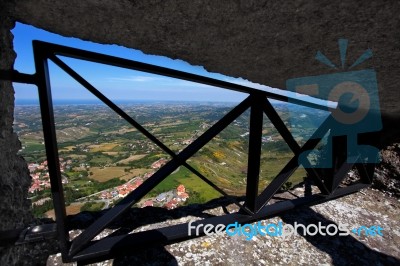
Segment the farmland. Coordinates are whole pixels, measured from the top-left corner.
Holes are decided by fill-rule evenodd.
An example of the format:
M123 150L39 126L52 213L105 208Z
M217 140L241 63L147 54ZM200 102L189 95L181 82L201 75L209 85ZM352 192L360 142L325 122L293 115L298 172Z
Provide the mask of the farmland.
M133 184L139 180L146 180L172 157L104 105L94 104L65 104L55 105L54 111L57 139L65 196L70 214L75 213L78 207L87 208L100 208L113 205L113 201L109 200L103 204L96 204L99 195L124 184ZM179 153L189 145L235 106L228 103L134 103L121 105L122 109L175 153ZM246 184L249 136L249 110L245 112L190 158L187 163L227 193L231 195L245 195ZM47 185L46 160L39 107L34 105L17 105L15 111L16 122L14 126L21 140L22 146L20 153L30 165L31 175L36 178L37 188L31 190L30 197L33 203L51 195ZM263 125L259 191L261 192L294 155L265 115ZM175 188L180 184L184 185L188 193L197 195L196 200L202 202L222 196L185 167L181 166L152 190L146 197L152 197ZM288 105L278 104L274 107L299 144L303 144L327 114L304 109L288 110ZM301 181L305 175L304 169L299 168L289 180L292 185ZM82 207L81 198L93 200L93 205Z
M117 178L122 179L127 181L128 180L133 178L133 177L142 175L148 171L147 169L129 169L122 167L116 167L112 166L114 167L93 167L89 168L90 178L96 181L101 182L105 182L114 178Z

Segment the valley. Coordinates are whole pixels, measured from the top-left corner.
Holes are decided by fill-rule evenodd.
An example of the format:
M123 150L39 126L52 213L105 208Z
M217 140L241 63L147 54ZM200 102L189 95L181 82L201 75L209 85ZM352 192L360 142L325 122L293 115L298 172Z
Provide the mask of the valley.
M60 163L66 203L69 214L84 210L99 210L110 207L137 187L172 158L123 119L106 106L98 104L71 104L54 105L54 113ZM171 102L153 102L145 103L119 103L119 107L174 152L178 154L234 107L231 103ZM186 162L230 195L243 196L246 190L247 158L249 130L249 110L247 110ZM34 212L38 217L51 216L51 195L39 106L33 105L17 105L15 111L15 122L14 127L20 138L22 145L20 153L28 163L32 179L29 195L34 207ZM174 208L180 205L205 202L223 196L182 165L152 190L136 205L137 207L156 206ZM265 115L263 128L259 194L294 155L267 117ZM274 104L275 109L300 145L310 136L325 117L327 113L285 104ZM305 174L304 169L299 168L288 181L287 186L291 186L302 181ZM180 186L185 187L182 193L177 191ZM161 200L163 192L170 196Z

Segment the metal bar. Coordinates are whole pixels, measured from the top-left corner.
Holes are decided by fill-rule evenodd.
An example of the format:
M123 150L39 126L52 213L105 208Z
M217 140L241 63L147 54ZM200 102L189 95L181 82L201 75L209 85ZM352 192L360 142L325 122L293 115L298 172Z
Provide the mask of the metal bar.
M281 119L279 115L271 104L267 98L263 107L264 112L278 131L283 138L285 140L289 147L295 154L299 152L300 148L300 147L296 141L293 137L291 133L287 128L284 123Z
M187 224L180 225L123 236L111 237L98 241L91 241L98 233L120 216L182 164L213 188L226 197L230 196L185 161L192 156L251 106L247 185L245 206L234 200L237 205L248 214L239 213L206 219L200 222L227 224L234 221L249 222L272 216L303 204L315 204L348 194L367 186L363 183L335 190L352 165L344 163L337 172L324 183L314 169L306 169L315 180L323 193L293 200L281 202L266 206L270 199L299 166L298 158L302 152L313 149L328 130L330 117L322 124L308 141L301 148L297 143L267 98L323 110L328 110L325 106L240 85L125 59L38 41L33 41L36 73L32 75L11 71L0 71L0 78L25 83L36 84L39 89L39 96L49 169L53 199L56 215L58 235L64 260L76 259L82 261L118 254L125 252L134 245L140 248L156 244L164 244L188 239ZM98 219L73 241L70 250L68 238L64 197L62 187L50 86L47 59L51 60L108 106L172 157L170 161L114 207ZM232 110L179 154L177 155L60 59L56 55L63 56L171 77L250 94L250 96ZM295 155L261 194L257 198L260 167L262 129L264 112L275 126ZM370 182L371 168L365 168L357 164L360 174L365 182ZM44 237L51 237L54 231L45 230L39 234L32 234L31 242ZM333 193L326 197L327 183Z
M375 170L375 164L370 163L366 164L360 163L356 163L358 164L355 164L357 170L360 176L360 181L365 184L372 184L373 177Z
M260 209L266 205L273 196L279 189L289 178L299 166L298 161L298 155L295 155L285 166L266 188L263 192L261 192L257 199L256 205L258 209Z
M294 155L294 156L285 166L280 172L271 182L263 192L258 196L257 201L257 205L258 209L262 208L272 197L279 189L288 179L299 166L298 158L301 153L305 151L311 150L320 142L321 138L329 129L328 127L331 123L331 119L333 119L330 115L314 133L310 138L300 149L298 153Z
M309 139L310 140L314 139L317 142L313 148L317 145L327 132L329 129L330 131L330 125L331 125L334 118L330 115L322 122L320 126L313 134ZM331 192L318 173L315 168L311 167L312 168L304 168L317 186L320 189L321 193L327 195L331 193Z
M331 194L334 189L335 185L334 184L335 176L336 174L345 162L347 157L347 141L346 136L334 136L331 134L328 139L328 145L331 145L332 149L332 167L327 169L324 169L324 183L328 189L328 190Z
M260 169L260 163L262 143L263 113L263 107L265 99L262 95L254 94L251 95L252 103L250 117L250 126L249 143L247 176L246 193L246 200L245 205L247 209L254 213L257 208L256 203L256 199L258 195L258 189Z
M332 191L335 191L340 184L344 179L349 171L350 170L351 170L354 165L354 163L350 163L344 162L340 168L339 169L339 170L334 173L332 184ZM350 157L349 159L354 162L356 162L357 159L358 161L358 156L356 157Z
M326 195L330 194L330 193L326 186L322 180L318 173L315 169L316 168L304 168L314 182L316 186L320 189L321 193Z
M74 78L78 82L92 93L101 100L114 111L118 114L147 137L162 149L174 158L176 157L176 154L160 141L153 135L144 128L132 118L99 91L92 85L67 65L61 60L55 56L50 56L50 59L57 65ZM209 180L194 169L186 163L184 165L191 171L198 176L204 181L215 189L223 195L232 198L224 192ZM237 205L242 208L241 204Z
M372 184L372 182L375 170L378 161L378 153L374 155L376 156L369 155L368 162L364 162L364 155L360 155L360 163L355 164L358 172L359 172L361 179L360 181L366 184ZM357 135L357 142L360 146L367 145L375 147L379 147L379 141L381 138L381 132L369 132L367 133L361 133ZM372 162L377 162L375 163L370 163Z
M283 122L273 106L267 99L265 105L263 106L264 112L268 117L273 124L284 139L288 145L290 149L295 153L293 154L298 154L300 150L300 147L289 130L288 129ZM312 168L304 168L307 172L314 181L321 191L323 193L327 193L327 192L323 183L317 172Z
M156 245L165 245L175 243L202 236L204 235L204 226L200 228L198 237L193 230L189 236L189 223L184 223L167 227L129 234L122 236L107 237L103 239L91 242L90 246L75 255L73 259L81 262L87 264L108 259L127 254L132 254L132 250L138 251ZM226 225L237 222L240 224L253 222L262 219L272 218L284 212L303 205L310 206L321 203L347 195L358 191L369 186L364 184L359 184L348 187L337 189L333 194L328 197L318 194L307 197L284 201L265 206L256 214L252 216L236 213L204 219L195 222L191 225L204 224L210 224L214 225L221 224Z
M57 225L56 223L52 223L50 224L44 224L30 227L23 231L21 235L20 234L20 239L15 243L17 244L23 244L32 242L43 241L54 239L56 239L58 234Z
M213 188L224 196L229 199L242 210L247 213L250 214L252 214L252 212L251 212L242 206L242 204L234 198L228 194L223 190L220 188L194 168L186 162L182 165L189 169L192 173L196 175L205 182Z
M92 85L76 72L67 65L61 60L55 56L48 57L57 65L93 94L109 107L115 112L123 118L129 123L153 142L172 157L175 158L176 154L172 151L154 136L138 123L130 116L127 114L120 108L99 91Z
M21 233L25 230L27 230L24 228L22 229L17 229L0 231L0 247L2 246L6 246L15 244L20 237Z
M179 158L174 158L148 179L140 186L129 194L120 202L97 220L73 241L70 252L71 256L75 254L97 235L103 229L117 218L138 200L139 200L164 179L175 170L184 162L193 155L239 116L250 106L250 102L249 98L247 98L233 109L215 124L192 143L188 146L177 156Z
M4 70L0 70L0 80L8 80L12 82L22 83L31 84L37 84L36 76L35 74L31 74L21 73L15 70L8 70L10 71Z
M104 64L135 70L161 75L170 77L194 82L245 93L251 94L252 93L258 93L262 94L266 97L277 100L323 110L328 110L327 106L322 105L294 98L252 88L245 86L211 78L171 69L130 60L83 50L49 43L40 41L32 41L44 47L55 54L68 57Z
M145 129L111 101L88 82L68 66L61 60L55 56L51 56L50 59L60 67L91 92L97 97L105 103L112 109L125 119L131 124L135 127L161 148L169 154L173 156L173 158L177 156L173 152L160 141ZM195 174L212 187L225 196L232 198L218 187L186 163L184 165ZM234 202L241 208L244 208L235 200Z
M44 138L51 186L51 190L58 232L58 239L60 243L60 247L63 255L63 259L67 260L66 253L67 255L69 246L68 241L69 238L66 225L66 213L63 189L60 168L55 126L52 100L48 66L48 55L43 46L33 43L34 58L37 78L37 83L38 89Z

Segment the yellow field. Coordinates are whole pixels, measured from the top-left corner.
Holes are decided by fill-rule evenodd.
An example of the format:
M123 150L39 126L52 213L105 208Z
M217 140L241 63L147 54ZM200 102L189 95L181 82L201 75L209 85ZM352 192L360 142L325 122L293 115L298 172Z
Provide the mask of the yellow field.
M159 125L158 127L168 127L173 126L180 125L188 123L189 122L184 122L180 120L177 120L179 121L168 123L164 123Z
M118 144L112 143L103 143L105 144L91 145L89 147L91 150L91 152L97 152L101 151L102 152L106 152L111 150L117 146L118 146Z
M43 133L41 132L29 132L25 134L20 138L23 139L24 141L33 140L40 140L40 142L43 138Z
M130 171L127 175L121 177L120 179L127 181L137 176L142 175L150 171L149 169L144 169L140 168L142 169L134 169Z
M88 156L84 155L70 154L69 154L68 157L70 157L74 159L84 159Z
M120 178L124 180L128 180L134 177L145 173L149 171L148 169L133 169L128 172L124 172L126 167L107 167L103 168L97 167L93 167L88 170L94 174L89 177L99 182L105 182L111 179L116 178Z
M68 146L64 147L64 148L59 150L61 153L62 151L67 152L72 151L75 147L76 146Z
M114 156L119 155L119 152L102 152L102 153L107 155Z
M130 132L134 132L138 130L135 128L130 127L126 128L128 127L124 127L120 129L115 131L110 131L105 133L106 137L107 135L116 134L120 134L120 135Z
M227 185L231 185L231 181L228 180L228 179L221 177L217 176L219 177L216 177L217 180L222 183Z
M137 155L133 155L129 157L118 162L118 163L123 164L129 163L129 162L141 159L147 155L145 154L139 154Z
M67 215L72 215L76 214L80 212L80 209L83 205L83 203L72 203L72 204L66 207L66 211ZM51 218L55 220L55 213L53 208L45 213L46 217Z

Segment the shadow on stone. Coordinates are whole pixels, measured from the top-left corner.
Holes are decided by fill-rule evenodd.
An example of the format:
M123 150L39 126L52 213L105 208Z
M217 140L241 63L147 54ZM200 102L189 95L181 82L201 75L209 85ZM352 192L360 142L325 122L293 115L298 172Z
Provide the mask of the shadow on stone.
M177 209L169 210L159 207L133 208L129 210L111 224L106 228L113 229L118 229L113 235L125 234L137 228L145 225L164 222L167 220L177 219L188 216L193 216L201 218L208 218L216 216L205 211L221 207L224 213L229 213L228 206L234 202L226 197L220 197L222 198L215 199L203 204L193 204L176 208ZM91 212L85 211L75 215L68 216L68 220L69 230L80 229L84 229L88 227L96 220L108 211L109 209L98 212ZM237 201L244 201L244 197L233 197Z
M338 234L333 236L323 236L318 234L314 236L306 235L305 236L303 231L300 227L298 231L299 236L304 237L307 241L320 250L330 255L332 261L332 265L400 265L400 260L394 257L377 251L370 248L355 238L350 235L346 236L339 236ZM308 207L300 207L297 209L293 210L289 213L286 213L280 216L283 222L293 225L296 222L306 225L313 224L317 225L319 221L324 226L331 224L337 224Z
M129 255L115 258L113 262L114 266L137 265L172 265L170 266L178 265L176 258L171 254L162 246L154 247L133 252Z
M161 223L164 225L169 225L167 221L178 219L189 216L201 218L207 218L214 217L210 210L221 208L216 215L228 214L232 206L233 200L223 197L215 199L203 204L195 204L184 206L171 210L158 207L132 208L107 227L109 229L117 229L106 237L122 236L130 233L135 229L145 225ZM118 256L114 258L113 265L178 265L177 261L174 256L167 251L163 245L146 248L131 247L132 251L128 249L123 240L112 248L111 252ZM84 229L90 226L97 219L107 212L107 209L99 212L82 212L76 215L68 216L68 220L69 230L80 229ZM235 201L244 201L244 197L235 197ZM152 234L160 234L156 231L153 231ZM163 238L162 234L159 239ZM235 207L237 212L238 207Z

